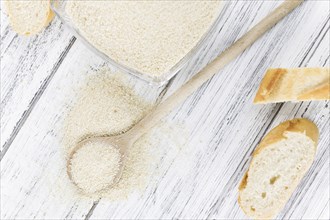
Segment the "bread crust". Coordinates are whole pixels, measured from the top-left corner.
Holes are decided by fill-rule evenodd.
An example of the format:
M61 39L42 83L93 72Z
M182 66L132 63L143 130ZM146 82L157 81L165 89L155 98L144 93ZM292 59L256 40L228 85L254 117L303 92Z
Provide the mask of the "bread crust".
M55 13L51 10L50 5L50 1L49 3L49 13L44 25L44 27L47 27L52 20L54 19L55 15Z
M272 93L273 93L275 89L275 85L276 85L280 84L281 80L286 73L287 75L287 69L283 69L279 68L277 69L271 69L267 70L266 74L262 80L262 81L259 88L255 98L254 101L254 103L262 102L267 100Z
M297 68L291 69L277 68L275 69L268 69L260 85L255 97L254 102L255 104L270 103L282 102L287 101L299 101L322 100L330 100L330 68ZM321 81L318 85L310 87L306 84L304 88L300 88L296 83L299 82L303 79L308 83L308 77L314 76L312 77L316 78L319 76ZM299 89L304 89L300 94L293 94L293 90L297 89L299 87ZM282 85L282 92L278 91ZM285 96L285 100L281 100L284 98L278 98Z
M319 86L313 89L307 91L299 96L298 95L298 100L304 101L307 100L329 100L330 98L330 82L328 81L329 82L325 82Z
M288 131L292 132L303 133L310 138L314 142L315 152L316 152L319 135L318 127L311 121L307 119L301 118L289 120L280 124L274 128L262 139L260 143L256 148L252 155L252 159L250 164L252 164L255 156L259 154L262 150L275 143L285 139L284 133ZM244 213L248 215L241 203L240 194L247 184L248 180L249 167L242 179L240 183L238 188L239 190L238 203ZM273 217L273 213L267 213L262 219L270 219ZM293 194L293 191L287 193Z

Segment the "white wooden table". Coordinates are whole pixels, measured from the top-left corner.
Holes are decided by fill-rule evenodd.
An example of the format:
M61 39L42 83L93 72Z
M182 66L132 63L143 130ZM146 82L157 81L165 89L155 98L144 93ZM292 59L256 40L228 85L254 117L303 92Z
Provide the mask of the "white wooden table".
M253 105L252 101L265 71L270 67L298 67L329 66L330 45L329 22L330 5L328 1L314 0L305 3L281 22L211 80L196 92L168 117L166 121L184 122L189 131L189 139L187 146L191 151L192 163L182 172L176 173L181 168L175 156L170 166L160 167L165 172L139 196L120 202L112 203L102 200L96 202L77 199L64 190L64 170L59 168L59 164L63 159L60 153L61 129L63 116L74 99L71 88L83 81L88 72L104 64L102 60L94 55L65 28L58 19L54 20L48 28L36 37L22 37L15 34L8 25L8 20L1 7L1 219L168 219L172 218L189 219L246 219L237 204L237 186L248 166L251 153L266 132L282 121L296 117L309 118L317 124L320 130L320 140L315 162L293 195L283 211L278 217L286 219L329 219L329 135L329 102L311 102L262 105ZM140 87L161 96L170 94L214 57L237 39L281 2L275 1L231 1L218 28L219 32L199 54L166 86L158 89L141 83Z

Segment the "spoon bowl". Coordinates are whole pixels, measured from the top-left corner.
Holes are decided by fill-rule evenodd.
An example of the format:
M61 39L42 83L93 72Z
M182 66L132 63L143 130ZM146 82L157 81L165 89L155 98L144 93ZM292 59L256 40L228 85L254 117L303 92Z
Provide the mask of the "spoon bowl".
M110 147L114 148L118 150L120 155L120 160L118 164L119 169L118 170L114 177L112 182L105 186L101 189L94 192L97 193L103 191L104 189L111 188L116 185L119 181L121 179L124 167L126 157L126 150L128 145L126 142L120 141L122 140L121 135L117 135L112 137L99 136L91 137L84 139L77 143L77 144L73 149L70 154L68 158L66 166L67 168L67 174L71 182L78 188L79 188L83 193L84 189L80 187L73 177L72 173L71 164L73 158L75 154L85 146L90 143L99 143L104 145L105 144Z

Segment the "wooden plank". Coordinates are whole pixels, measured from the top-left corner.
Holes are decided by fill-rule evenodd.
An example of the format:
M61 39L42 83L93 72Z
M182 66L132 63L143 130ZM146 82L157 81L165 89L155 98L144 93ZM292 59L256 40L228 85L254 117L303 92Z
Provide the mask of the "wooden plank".
M6 203L1 203L1 219L23 218L46 219L79 219L87 217L92 219L175 218L187 218L191 219L211 217L216 218L245 218L237 206L237 185L248 165L249 156L266 131L284 119L302 115L315 120L320 127L325 127L330 119L325 117L328 109L324 102L314 103L256 106L251 104L260 81L266 69L270 66L316 66L329 64L327 39L329 27L327 23L329 7L325 2L307 2L305 5L276 27L223 71L206 84L168 117L168 121L185 122L190 131L189 141L183 151L177 155L168 156L167 160L172 161L171 165L159 164L160 175L153 178L157 184L150 184L140 197L121 202L111 203L104 200L94 206L92 201L86 201L75 197L65 174L63 156L60 148L62 136L61 129L64 115L75 98L75 88L93 71L105 63L96 57L79 42L74 44L35 106L1 162L1 193ZM279 2L231 2L220 26L222 31L186 67L170 86L167 96L219 52L231 43L276 6ZM327 169L323 153L330 141L323 136L329 134L324 132L319 148L318 157L320 162L313 165L314 172L310 171L297 191L285 214L292 217L328 217L324 210L328 202L325 195L316 206L304 212L294 211L306 205L309 199L316 201L318 196L324 191L329 180L318 181ZM153 101L160 90L138 83L135 88Z
M13 32L8 24L8 19L2 7L1 10L1 129L1 159L28 116L45 89L70 48L74 42L74 37L66 30L58 19L55 19L50 26L37 36L31 37L19 36Z

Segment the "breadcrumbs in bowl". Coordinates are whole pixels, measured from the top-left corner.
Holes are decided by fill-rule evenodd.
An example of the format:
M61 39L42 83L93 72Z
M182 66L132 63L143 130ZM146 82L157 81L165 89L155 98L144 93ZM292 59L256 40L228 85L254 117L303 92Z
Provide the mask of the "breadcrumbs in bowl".
M112 64L129 73L147 81L159 84L167 81L181 69L184 63L188 61L206 42L220 17L220 12L224 3L220 1L182 1L66 1L64 5L56 7L54 2L53 7L55 11L88 46L95 52Z

